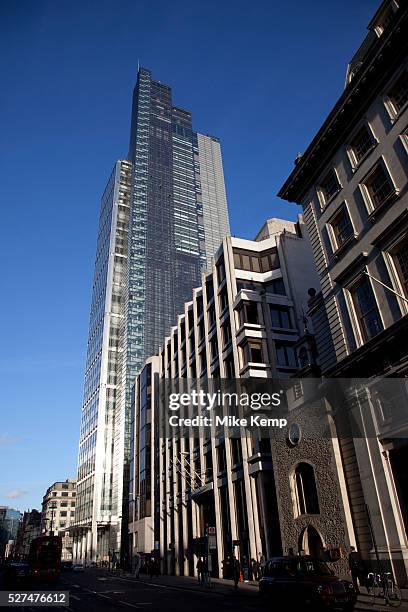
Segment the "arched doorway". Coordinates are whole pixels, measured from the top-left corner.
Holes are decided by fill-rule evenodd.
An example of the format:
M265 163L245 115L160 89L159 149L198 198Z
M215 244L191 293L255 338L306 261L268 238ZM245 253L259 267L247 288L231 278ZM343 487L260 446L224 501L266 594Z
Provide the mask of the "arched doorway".
M324 546L322 539L318 531L314 527L310 525L304 529L300 536L299 541L299 550L304 550L305 554L310 555L314 557L322 557Z

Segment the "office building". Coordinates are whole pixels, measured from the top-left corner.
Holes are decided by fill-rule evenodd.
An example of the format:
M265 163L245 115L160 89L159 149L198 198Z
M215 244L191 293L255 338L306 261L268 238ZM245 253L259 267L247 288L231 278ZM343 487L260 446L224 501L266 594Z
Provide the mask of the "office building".
M302 421L290 425L288 438L273 441L270 435L261 438L254 434L232 437L226 434L174 437L159 425L167 413L163 392L164 382L177 381L200 385L212 380L220 384L228 378L244 381L288 379L294 375L311 376L308 383L294 383L293 401L298 408L314 392L319 380L314 377L318 371L311 323L306 316L309 288L319 286L307 232L301 216L297 223L276 219L268 220L254 241L227 237L216 253L211 271L203 275L201 285L195 289L157 355L149 358L136 379L132 415L132 458L130 474L130 503L129 540L133 554L158 555L164 573L194 576L198 557L208 553L212 576L225 576L227 558L235 553L243 565L251 559L301 551L321 555L324 550L346 550L353 537L348 528L350 513L347 496L343 500L344 476L338 457L337 441L330 438L302 440ZM345 572L344 560L338 560L340 571Z
M3 560L11 555L16 541L19 528L22 517L21 513L17 510L6 506L0 506L0 560Z
M76 491L76 479L68 479L66 480L53 483L47 490L43 498L42 507L41 532L45 535L57 535L62 537L62 560L73 560L73 540L69 530L75 519Z
M364 415L364 427L376 434L359 439L340 441L357 545L366 561L374 561L377 551L384 566L389 568L402 585L406 584L408 563L408 480L406 474L408 452L406 419L398 422L397 411L408 404L404 380L408 373L408 47L408 8L405 2L383 1L369 24L369 32L347 69L345 89L303 155L297 157L294 168L279 193L283 199L302 205L322 288L309 301L322 373L325 377L364 378L372 381L356 400ZM384 394L377 381L383 377L401 380L388 385L388 392ZM351 403L345 399L344 411Z
M79 558L106 559L115 552L126 565L130 430L131 390L136 374L146 358L155 352L200 278L229 228L220 145L217 138L193 132L191 113L173 105L171 87L152 79L150 71L140 67L133 95L129 151L127 159L117 162L102 199L90 323L78 467L78 501L76 525L73 533Z

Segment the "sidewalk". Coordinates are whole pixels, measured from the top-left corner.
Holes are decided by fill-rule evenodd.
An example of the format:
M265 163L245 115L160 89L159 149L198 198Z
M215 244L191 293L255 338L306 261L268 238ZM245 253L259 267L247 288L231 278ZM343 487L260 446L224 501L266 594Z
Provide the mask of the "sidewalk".
M210 588L202 587L198 582L197 578L185 576L162 575L158 577L149 577L143 573L137 580L132 573L120 571L109 574L131 581L137 581L142 583L153 584L167 588L186 590L198 592L217 594L221 596L234 597L234 596L254 598L258 599L258 583L253 581L247 582L240 582L237 589L235 589L232 580L212 578ZM377 602L373 607L371 597L365 593L358 595L358 600L356 606L356 610L363 610L370 609L376 612L380 612L391 609L389 607L385 607L383 603ZM408 589L401 589L402 595L402 604L398 610L408 611Z
M211 587L206 587L199 585L197 577L184 576L162 575L158 577L150 577L145 574L141 574L137 580L133 573L118 571L113 574L111 572L109 575L125 578L129 580L165 586L166 587L193 591L198 592L209 592L229 596L237 594L252 597L258 597L258 582L240 582L237 589L234 588L234 584L232 580L228 580L211 578Z

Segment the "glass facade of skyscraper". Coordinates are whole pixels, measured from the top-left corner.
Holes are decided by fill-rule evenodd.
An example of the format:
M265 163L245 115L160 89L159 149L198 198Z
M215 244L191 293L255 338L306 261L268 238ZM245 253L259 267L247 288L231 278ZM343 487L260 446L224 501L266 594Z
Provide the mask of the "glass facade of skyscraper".
M105 558L110 550L119 550L127 532L131 394L135 377L147 356L154 354L194 287L200 284L202 272L229 229L221 156L218 141L210 137L198 135L193 131L191 113L173 106L171 87L151 79L151 72L141 67L133 95L130 142L128 160L117 164L102 200L91 315L78 471L77 558ZM222 184L218 194L207 187L221 180ZM201 170L204 178L205 194L202 194ZM201 160L200 148L207 155Z

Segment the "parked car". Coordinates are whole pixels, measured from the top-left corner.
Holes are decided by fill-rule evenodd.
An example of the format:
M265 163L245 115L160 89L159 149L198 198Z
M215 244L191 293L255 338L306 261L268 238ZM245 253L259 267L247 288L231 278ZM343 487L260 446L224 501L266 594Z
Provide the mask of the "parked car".
M73 571L76 572L82 572L84 571L84 567L82 563L73 563L72 568Z
M261 596L270 598L275 604L277 600L291 609L298 605L300 609L308 605L314 610L328 610L341 609L348 612L353 610L357 599L354 587L350 581L338 578L325 562L309 556L300 556L298 557L279 557L273 558L266 562L262 578L259 583L259 592Z
M30 577L30 568L28 563L13 561L5 564L4 573L4 580L6 584L24 583L28 581Z
M73 567L73 562L71 561L61 561L61 570L64 571L72 571Z

